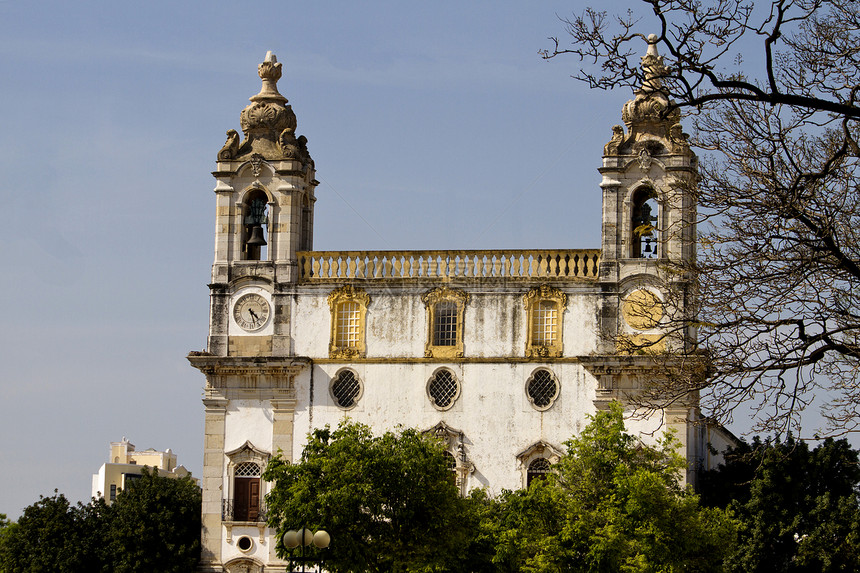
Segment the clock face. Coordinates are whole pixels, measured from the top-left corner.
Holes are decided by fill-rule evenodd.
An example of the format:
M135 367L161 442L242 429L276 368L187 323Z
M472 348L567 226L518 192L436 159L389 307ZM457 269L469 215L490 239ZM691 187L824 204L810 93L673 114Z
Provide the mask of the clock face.
M233 317L238 326L247 331L255 331L260 329L267 323L270 312L270 307L268 301L263 297L257 294L246 294L238 299L234 305L233 310Z

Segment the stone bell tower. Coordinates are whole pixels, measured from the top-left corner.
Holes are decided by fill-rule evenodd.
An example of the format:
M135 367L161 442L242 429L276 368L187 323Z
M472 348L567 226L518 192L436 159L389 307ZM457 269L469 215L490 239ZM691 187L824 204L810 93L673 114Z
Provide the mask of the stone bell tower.
M603 165L599 170L602 175L603 214L600 279L605 293L618 293L624 298L635 290L650 288L661 303L683 306L686 302L687 278L682 273L670 277L664 272L671 264L691 260L695 255L695 205L691 192L697 176L697 156L692 152L680 122L680 110L670 108L670 102L662 89L663 59L657 52L656 37L652 34L642 64L645 77L643 85L623 107L622 118L627 128L615 124L611 140L604 146ZM606 344L613 345L617 334L645 335L661 321L650 315L620 317L612 311L620 305L605 305L603 321ZM667 288L672 290L672 297L660 295L658 291L668 294Z
M217 156L215 196L216 210L215 253L210 286L210 320L207 350L188 354L191 364L205 374L205 441L203 477L203 526L200 571L218 572L283 570L285 563L276 556L274 532L266 527L265 497L267 485L260 476L268 460L280 451L291 461L296 403L295 376L308 368L308 360L293 357L290 323L292 296L297 278L297 251L312 249L315 172L305 136L296 136L297 119L286 98L278 92L277 83L281 76L281 65L270 51L257 69L263 86L240 115L243 138L233 129Z
M680 110L672 108L661 81L666 72L656 44L657 36L648 37L648 49L642 60L644 83L622 109L623 126L615 124L611 138L604 148L601 185L603 199L601 256L599 279L602 296L600 323L602 361L592 369L599 381L596 404L600 409L613 400L649 408L654 404L662 404L666 428L674 428L686 451L691 470L686 478L692 482L698 453L692 445L700 441L693 422L698 418L698 395L683 390L670 401L661 402L677 367L677 353L686 353L693 335L683 317L693 310L691 280L681 267L695 256L695 206L693 191L697 176L697 160L682 129Z
M211 318L208 351L216 355L238 355L257 354L282 356L290 353L287 325L277 319L285 315L282 310L285 301L280 300L279 285L294 284L297 278L297 251L312 249L315 176L314 163L307 150L307 139L303 136L296 137L296 117L287 99L278 92L277 83L281 76L281 64L270 51L257 69L263 85L260 93L250 98L251 104L241 112L240 121L244 139L234 130L227 131L227 141L217 155L216 180L216 220L215 259L212 270L211 297ZM274 321L262 320L253 308L248 309L236 323L238 330L231 330L230 303L243 283L267 284L275 317Z

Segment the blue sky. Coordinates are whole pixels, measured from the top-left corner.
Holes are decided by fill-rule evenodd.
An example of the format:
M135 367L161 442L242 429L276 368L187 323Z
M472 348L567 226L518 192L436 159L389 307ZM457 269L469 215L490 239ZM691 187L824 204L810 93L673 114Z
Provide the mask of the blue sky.
M600 234L599 158L629 93L592 91L568 77L578 63L572 58L542 61L537 52L565 33L557 16L581 12L588 2L255 2L0 2L0 102L4 111L0 139L4 224L0 229L0 301L0 511L16 517L24 507L57 488L72 500L89 499L91 475L107 460L109 442L127 437L140 448L172 449L196 476L202 469L202 375L188 365L184 355L205 345L214 226L213 162L228 129L239 129L239 113L261 86L255 68L270 49L284 65L279 90L290 100L317 167L316 250L488 248L598 248ZM620 1L604 8L627 10Z

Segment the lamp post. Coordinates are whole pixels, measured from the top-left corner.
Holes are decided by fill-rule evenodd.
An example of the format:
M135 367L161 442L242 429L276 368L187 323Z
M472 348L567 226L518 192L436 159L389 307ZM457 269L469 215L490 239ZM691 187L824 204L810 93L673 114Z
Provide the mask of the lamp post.
M305 548L312 544L319 549L324 549L328 547L331 539L329 534L323 530L319 530L315 533L304 527L298 530L289 530L283 534L282 541L285 547L291 550L300 547L300 553L299 557L291 557L291 561L299 561L302 565L302 573L306 573L305 564L309 562L319 563L323 560L312 556L305 556Z

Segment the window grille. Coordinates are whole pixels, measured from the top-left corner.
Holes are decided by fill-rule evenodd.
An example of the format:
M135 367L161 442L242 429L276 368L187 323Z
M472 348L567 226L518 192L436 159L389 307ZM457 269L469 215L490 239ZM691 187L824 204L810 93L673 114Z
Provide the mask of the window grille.
M547 459L543 458L537 458L529 464L527 471L527 487L529 487L534 480L545 479L547 474L551 471L551 465Z
M452 372L445 370L440 370L432 378L428 386L428 393L433 404L440 408L446 408L450 406L456 398L459 392L459 384Z
M261 477L261 472L260 467L258 464L251 462L242 462L235 467L234 474L235 477Z
M354 372L347 370L341 370L332 382L331 391L337 405L342 408L350 408L354 406L361 391L361 384Z
M550 346L555 345L556 339L558 316L557 304L552 301L540 301L534 308L533 312L532 333L532 344L538 346Z
M542 369L535 372L527 384L527 395L536 408L547 408L553 403L558 393L558 385L553 375L547 370Z
M347 301L338 304L337 308L336 345L342 348L355 348L359 346L360 324L360 306L358 302Z
M451 471L455 471L457 467L456 459L453 454L447 451L443 451L443 455L447 465L447 468Z
M435 346L455 346L457 342L457 305L454 301L443 301L436 304L435 308L434 343Z

